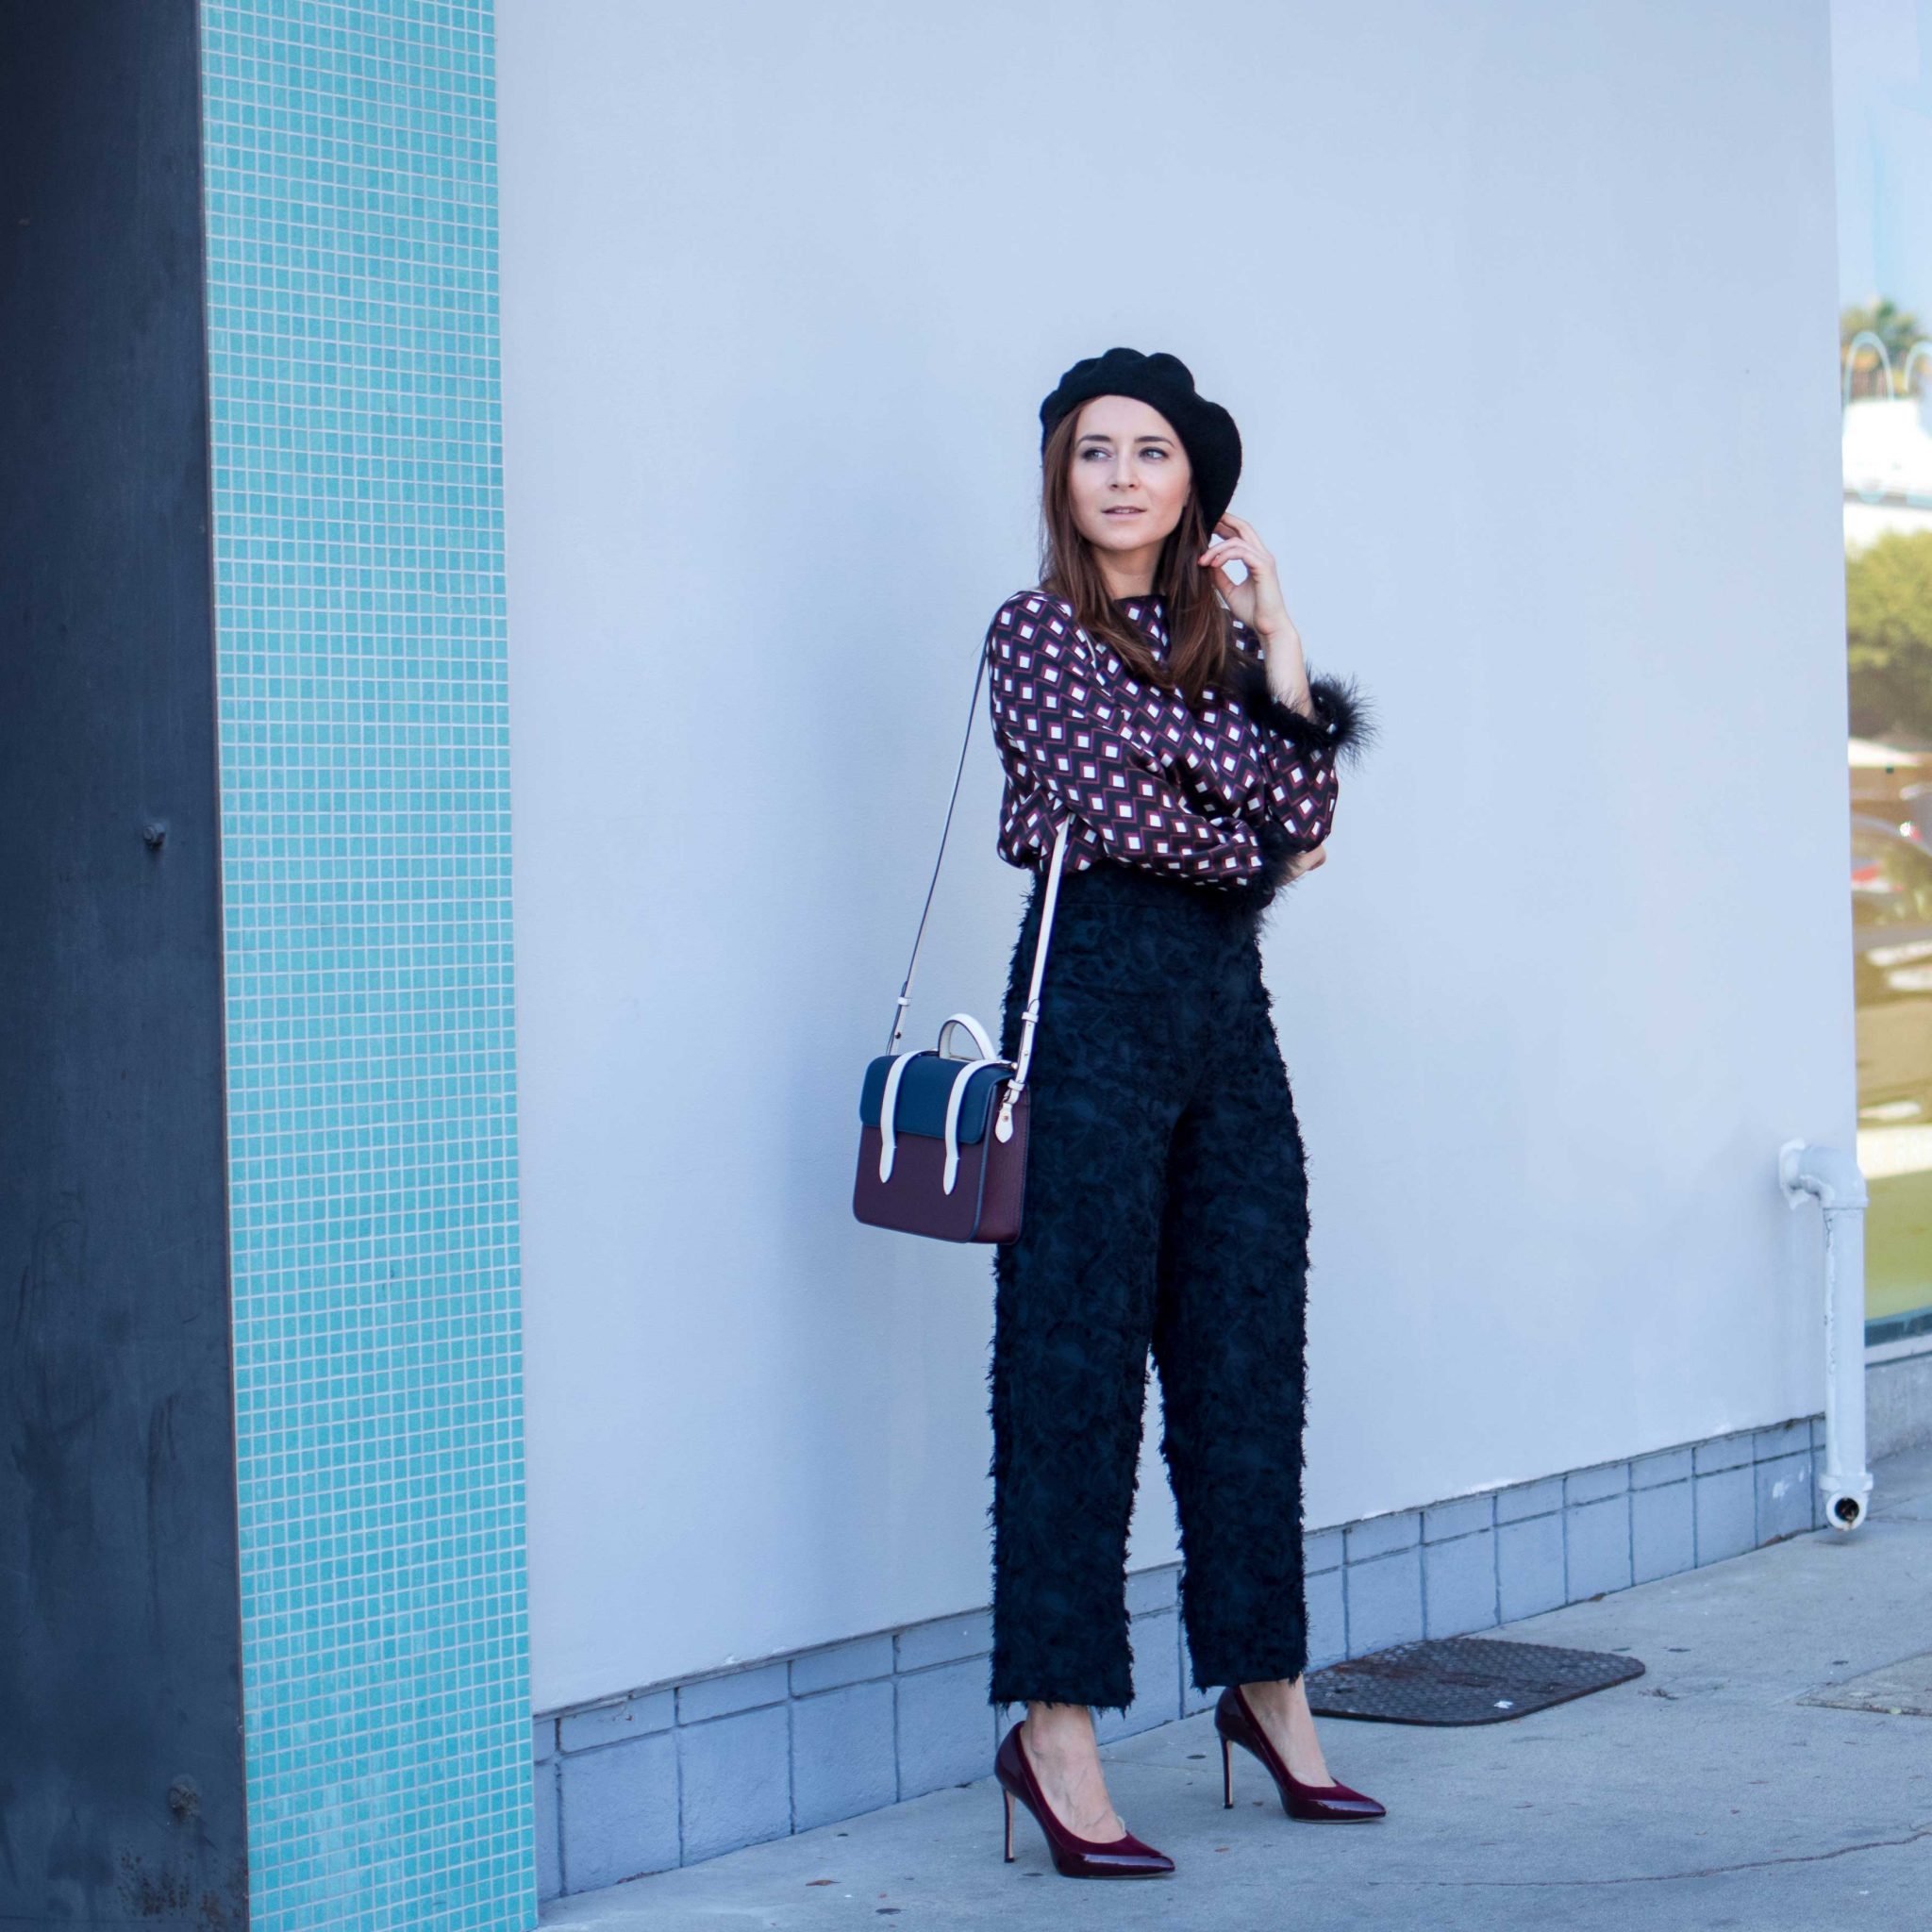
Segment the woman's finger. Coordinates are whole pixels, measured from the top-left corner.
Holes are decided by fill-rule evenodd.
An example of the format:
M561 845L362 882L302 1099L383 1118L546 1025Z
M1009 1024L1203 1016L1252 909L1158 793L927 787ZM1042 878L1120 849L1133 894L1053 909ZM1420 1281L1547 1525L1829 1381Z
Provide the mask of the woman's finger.
M1238 558L1247 566L1248 575L1243 583L1248 586L1273 581L1274 577L1273 560L1252 553L1246 546L1230 544L1216 550L1208 560L1208 567L1222 571L1224 581L1232 583L1233 579L1225 575L1224 563L1231 558Z
M1239 535L1231 538L1225 538L1214 548L1218 551L1232 551L1237 553L1257 556L1272 561L1272 555L1265 546L1250 536Z

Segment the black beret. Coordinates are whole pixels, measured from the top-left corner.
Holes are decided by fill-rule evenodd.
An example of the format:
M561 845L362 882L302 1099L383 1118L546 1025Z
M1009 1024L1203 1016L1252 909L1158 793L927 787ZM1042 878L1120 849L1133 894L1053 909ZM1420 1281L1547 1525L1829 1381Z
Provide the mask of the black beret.
M1210 537L1233 497L1241 466L1241 444L1236 425L1229 410L1198 395L1191 370L1177 357L1161 351L1148 355L1117 345L1102 356L1084 358L1068 370L1040 407L1042 454L1055 427L1069 411L1093 397L1109 393L1130 396L1153 406L1172 424L1188 454Z

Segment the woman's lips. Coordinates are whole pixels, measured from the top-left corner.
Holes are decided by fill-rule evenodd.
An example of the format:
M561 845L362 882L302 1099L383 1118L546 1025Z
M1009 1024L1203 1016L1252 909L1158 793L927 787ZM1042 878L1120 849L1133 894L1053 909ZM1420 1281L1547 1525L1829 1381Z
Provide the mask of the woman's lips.
M1120 507L1108 508L1103 514L1114 517L1126 517L1145 513L1141 507Z

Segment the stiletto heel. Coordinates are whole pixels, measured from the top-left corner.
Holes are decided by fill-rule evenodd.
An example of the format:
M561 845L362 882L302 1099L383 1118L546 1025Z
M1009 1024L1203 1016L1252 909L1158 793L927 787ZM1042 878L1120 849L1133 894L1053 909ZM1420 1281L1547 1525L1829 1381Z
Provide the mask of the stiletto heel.
M1011 1861L1012 1807L1015 1797L1025 1806L1044 1832L1055 1869L1063 1875L1081 1877L1141 1877L1172 1874L1174 1861L1129 1833L1112 1841L1087 1840L1072 1833L1054 1813L1035 1775L1022 1739L1023 1720L1010 1726L996 1753L995 1775L1006 1796L1007 1860Z
M1215 1725L1223 1742L1225 1802L1232 1805L1229 1745L1237 1742L1257 1758L1273 1776L1285 1811L1292 1818L1314 1821L1364 1820L1386 1816L1386 1808L1377 1800L1339 1782L1324 1786L1307 1785L1294 1778L1268 1740L1258 1720L1237 1684L1224 1689L1215 1709Z
M1227 1738L1224 1736L1220 1739L1224 1767L1224 1809L1233 1807L1231 1758L1231 1746Z

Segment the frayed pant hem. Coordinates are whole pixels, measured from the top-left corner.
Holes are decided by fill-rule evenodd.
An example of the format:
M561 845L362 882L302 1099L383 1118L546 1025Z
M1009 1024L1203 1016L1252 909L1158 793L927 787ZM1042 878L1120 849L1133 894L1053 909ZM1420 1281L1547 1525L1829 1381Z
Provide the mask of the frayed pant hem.
M1277 1681L1290 1682L1305 1674L1308 1664L1307 1645L1291 1646L1285 1650L1258 1651L1251 1648L1218 1653L1194 1651L1191 1644L1191 1675L1194 1690L1206 1692L1231 1685Z
M1125 1713L1134 1699L1131 1685L1123 1692L1119 1685L1056 1676L1048 1673L997 1674L991 1679L989 1700L993 1707L1023 1706L1033 1702L1087 1706L1097 1714L1111 1710Z

